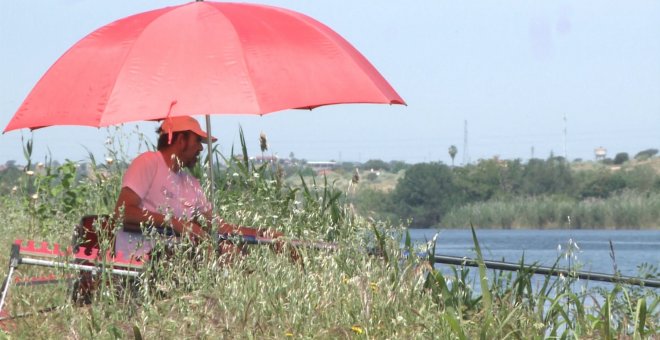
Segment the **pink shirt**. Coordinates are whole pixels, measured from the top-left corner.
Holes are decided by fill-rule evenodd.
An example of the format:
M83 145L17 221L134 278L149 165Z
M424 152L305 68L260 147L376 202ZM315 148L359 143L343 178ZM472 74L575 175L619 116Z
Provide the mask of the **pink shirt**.
M192 218L199 212L205 212L210 210L210 206L197 179L185 171L173 172L166 164L161 153L157 151L149 151L136 157L124 175L122 186L129 188L141 198L141 208L150 211L186 220ZM116 251L121 251L125 257L130 254L139 256L150 251L153 246L153 240L138 233L119 230L116 236Z
M149 211L156 212L166 215L171 213L175 217L183 219L189 219L195 216L196 212L203 212L208 211L210 207L198 180L186 171L172 172L165 162L161 153L157 151L143 153L134 160L124 175L122 187L128 187L140 197L142 208Z

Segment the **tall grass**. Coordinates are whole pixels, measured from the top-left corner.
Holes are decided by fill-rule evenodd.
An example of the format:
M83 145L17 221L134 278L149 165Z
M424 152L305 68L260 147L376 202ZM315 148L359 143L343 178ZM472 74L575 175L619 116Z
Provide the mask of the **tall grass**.
M476 274L465 267L451 267L449 273L436 267L424 257L404 256L400 244L403 228L363 218L353 212L344 194L325 178L304 179L299 187L287 187L278 177L278 170L271 164L255 166L247 158L237 159L230 154L223 166L216 168L216 191L212 193L218 213L231 222L247 225L276 227L286 232L288 237L313 240L323 239L335 242L340 246L333 252L303 248L298 249L302 261L291 261L288 251L276 252L267 247L253 247L248 254L227 264L226 259L183 245L171 256L154 261L137 282L108 277L90 306L77 306L69 297L66 285L11 288L9 313L34 312L46 306L59 306L56 310L3 323L13 338L28 338L370 338L441 339L574 337L601 338L624 336L643 338L657 334L660 317L659 299L654 291L619 286L599 292L573 292L565 280L546 277L539 286L533 286L530 273L522 266L519 274L486 271L483 267ZM0 222L4 232L0 238L0 262L8 260L9 246L16 237L41 239L66 243L72 227L82 214L111 212L121 175L111 164L96 165L93 174L64 185L67 167L25 178L25 187L8 196L0 197ZM435 244L414 246L408 236L405 248L409 254L427 250L431 256ZM23 275L40 275L40 270L20 269ZM67 191L77 197L72 201L65 202ZM474 249L479 249L476 233ZM41 176L54 176L48 182Z
M656 228L660 227L660 193L641 194L634 192L625 192L605 199L576 200L564 197L540 197L514 198L506 200L499 200L469 204L452 210L443 218L442 225L449 227L467 227L471 221L474 225L486 228L561 228L568 227L568 215L571 220L571 227L576 228Z

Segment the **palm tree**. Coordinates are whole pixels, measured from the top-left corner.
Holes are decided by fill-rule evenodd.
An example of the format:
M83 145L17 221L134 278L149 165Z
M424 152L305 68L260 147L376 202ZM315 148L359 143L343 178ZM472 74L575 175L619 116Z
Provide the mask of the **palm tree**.
M458 151L456 146L455 145L451 145L448 150L450 156L452 160L452 168L454 165L454 159Z

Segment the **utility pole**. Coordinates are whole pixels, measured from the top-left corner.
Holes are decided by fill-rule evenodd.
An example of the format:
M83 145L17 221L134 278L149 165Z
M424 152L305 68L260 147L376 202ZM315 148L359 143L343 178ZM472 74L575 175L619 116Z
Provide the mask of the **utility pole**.
M467 120L464 120L464 136L463 155L463 165L467 165L469 163L468 142L468 125Z
M564 158L567 162L568 161L567 152L567 118L565 112L563 117L564 125L563 134L564 154Z

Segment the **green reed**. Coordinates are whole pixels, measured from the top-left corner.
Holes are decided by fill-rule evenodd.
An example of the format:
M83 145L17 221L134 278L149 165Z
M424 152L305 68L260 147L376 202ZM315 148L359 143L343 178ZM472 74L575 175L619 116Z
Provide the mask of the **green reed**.
M655 228L660 227L660 193L639 193L628 191L605 199L591 199L579 201L571 198L563 197L538 197L516 198L475 203L456 208L449 212L443 219L442 225L452 227L466 227L469 220L475 225L485 228L568 228L566 217L570 215L572 222L572 227L589 229L594 228Z

